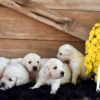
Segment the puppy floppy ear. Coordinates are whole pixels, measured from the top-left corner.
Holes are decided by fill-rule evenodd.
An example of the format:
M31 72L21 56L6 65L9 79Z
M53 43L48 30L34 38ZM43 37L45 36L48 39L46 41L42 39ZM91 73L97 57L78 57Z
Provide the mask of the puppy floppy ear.
M22 59L22 63L25 67L26 64L26 60L24 59Z
M45 77L49 77L50 76L50 72L48 67L49 66L45 65L42 70L43 73Z
M73 52L69 49L67 49L65 50L68 55L72 55Z

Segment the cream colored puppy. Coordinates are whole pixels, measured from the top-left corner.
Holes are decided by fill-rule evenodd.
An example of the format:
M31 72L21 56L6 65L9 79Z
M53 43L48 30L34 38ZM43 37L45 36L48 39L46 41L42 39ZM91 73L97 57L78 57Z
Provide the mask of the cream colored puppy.
M71 75L70 70L69 70L67 65L63 65L63 63L59 60L55 58L52 58L48 60L41 69L39 73L39 75L36 83L35 86L32 87L32 89L38 88L43 85L48 84L46 85L51 85L51 92L49 93L54 94L55 94L60 87L61 84L64 84L69 82L70 80Z
M79 76L81 76L83 79L85 76L85 72L84 61L84 57L82 53L81 53L76 49L72 46L68 44L65 44L61 46L58 51L57 58L64 62L67 61L69 61L69 65L71 69L72 73L72 83L75 84L76 84Z
M0 80L2 76L4 71L9 63L10 61L10 59L4 57L0 57Z
M22 85L29 82L29 74L27 70L20 64L12 64L8 65L8 66L5 70L3 74L3 76L0 82L0 89L5 90L12 88L12 87Z
M30 74L30 76L31 80L37 79L36 78L41 66L40 62L41 60L41 58L38 54L34 53L30 53L26 55L23 59L23 64L26 68Z

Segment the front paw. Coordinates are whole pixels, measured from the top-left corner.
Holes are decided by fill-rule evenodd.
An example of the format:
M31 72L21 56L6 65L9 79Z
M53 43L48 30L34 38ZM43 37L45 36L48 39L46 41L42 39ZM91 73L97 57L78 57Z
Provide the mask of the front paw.
M32 87L29 88L31 89L35 89L40 87L34 86Z
M56 91L52 91L54 90L50 91L50 94L56 94Z
M100 91L100 89L96 89L96 92L99 93Z

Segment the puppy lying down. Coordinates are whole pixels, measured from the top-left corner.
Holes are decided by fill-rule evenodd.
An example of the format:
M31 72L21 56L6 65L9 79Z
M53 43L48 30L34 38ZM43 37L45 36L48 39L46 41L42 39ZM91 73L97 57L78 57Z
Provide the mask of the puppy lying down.
M0 80L2 76L4 71L9 63L10 61L10 59L4 57L0 57Z
M52 58L48 60L47 61L41 69L38 75L39 75L37 79L36 83L31 89L39 88L41 86L47 84L47 85L51 85L51 92L49 93L54 94L55 94L60 87L61 84L64 84L70 82L71 74L70 70L67 65L68 64L64 64L59 60L55 58Z
M12 64L8 65L8 66L5 70L3 74L3 76L0 82L0 89L5 90L12 88L12 87L22 85L29 82L29 74L27 70L20 64Z

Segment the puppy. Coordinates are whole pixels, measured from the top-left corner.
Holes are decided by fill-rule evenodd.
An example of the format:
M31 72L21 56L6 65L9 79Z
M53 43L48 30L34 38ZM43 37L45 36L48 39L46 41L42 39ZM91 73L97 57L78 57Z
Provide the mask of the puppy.
M12 64L8 65L8 66L5 70L3 74L3 76L0 82L0 89L5 90L12 88L12 87L22 85L29 82L29 74L25 68L20 64Z
M72 83L75 84L76 84L79 76L82 76L80 77L85 78L85 70L86 70L84 66L84 57L82 53L81 53L76 49L72 46L68 44L65 44L61 46L58 51L57 58L64 62L67 61L69 61L69 65L71 69L72 73Z
M10 64L23 64L23 58L14 58L10 60Z
M2 76L4 71L9 63L10 63L10 59L2 57L0 57L0 80Z
M48 58L42 58L40 62L41 66L41 69L48 60Z
M30 74L30 79L33 80L37 78L37 75L40 69L41 63L40 65L41 58L38 54L34 53L30 53L26 55L23 59L23 64L26 68Z
M66 65L62 65L64 64L59 60L55 58L52 58L48 60L41 69L39 73L39 75L36 83L35 86L34 85L31 89L39 88L41 86L47 84L47 85L51 85L51 92L49 93L54 94L55 94L60 87L60 84L64 84L69 82L70 81L70 77L71 75L70 71Z

